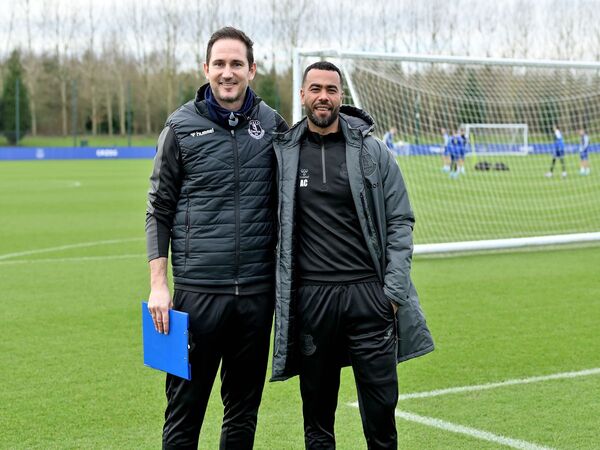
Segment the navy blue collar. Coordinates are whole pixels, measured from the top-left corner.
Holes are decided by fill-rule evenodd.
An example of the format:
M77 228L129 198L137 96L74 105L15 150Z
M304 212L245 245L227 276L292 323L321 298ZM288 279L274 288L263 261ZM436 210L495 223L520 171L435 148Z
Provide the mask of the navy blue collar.
M246 91L244 103L238 111L232 111L222 107L216 100L209 85L206 87L205 94L205 99L209 114L212 120L220 124L229 128L235 128L238 124L240 118L245 119L248 113L254 105L256 96L249 86Z

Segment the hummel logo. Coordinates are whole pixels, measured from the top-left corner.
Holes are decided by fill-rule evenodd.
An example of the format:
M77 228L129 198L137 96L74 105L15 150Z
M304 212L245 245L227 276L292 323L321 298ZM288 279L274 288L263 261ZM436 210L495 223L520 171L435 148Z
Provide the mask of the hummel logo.
M385 334L384 337L385 340L387 340L391 338L392 336L392 329L388 329Z
M309 172L308 169L302 168L300 170L300 175L299 186L302 187L308 187L309 176Z
M209 134L214 133L214 128L209 128L211 129L201 130L195 131L190 133L190 136L195 137L201 136Z

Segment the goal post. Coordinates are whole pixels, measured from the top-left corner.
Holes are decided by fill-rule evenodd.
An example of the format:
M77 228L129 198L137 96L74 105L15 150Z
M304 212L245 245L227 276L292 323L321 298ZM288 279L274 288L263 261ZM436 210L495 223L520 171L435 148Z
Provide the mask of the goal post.
M468 156L479 156L520 155L525 156L529 153L528 138L528 124L500 124L478 123L468 123L466 124L461 124L460 128L464 130L467 141Z
M381 138L390 128L396 128L397 159L408 187L417 220L415 230L415 251L426 253L585 242L600 240L600 81L600 63L588 62L479 58L322 50L295 49L293 68L293 118L296 123L302 116L299 94L303 69L315 61L327 59L340 67L344 80L344 102L364 108L376 121L375 136ZM579 176L581 129L590 140L588 174Z

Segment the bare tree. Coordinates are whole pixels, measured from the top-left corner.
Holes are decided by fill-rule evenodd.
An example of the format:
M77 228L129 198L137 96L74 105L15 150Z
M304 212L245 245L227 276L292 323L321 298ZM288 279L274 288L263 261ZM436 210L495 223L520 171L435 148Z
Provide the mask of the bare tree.
M109 88L110 84L110 80L104 79L104 85L105 105L107 117L107 130L109 136L113 136L114 132L113 125L113 102L112 104L113 99L111 89Z
M12 42L12 34L14 26L16 9L16 3L10 2L8 5L9 10L8 14L9 18L9 23L8 28L6 34L7 34L6 45L4 52L5 55L8 55L12 46L14 45Z
M536 16L532 4L527 0L517 0L508 11L507 18L501 22L503 27L502 34L503 37L500 42L501 56L513 58L526 58L530 56L532 44L532 32L537 25L535 21Z
M444 26L447 20L445 4L444 0L432 0L425 4L424 21L426 30L429 36L426 53L430 53L435 54L439 53L442 47Z
M304 18L308 13L312 6L312 0L279 0L274 6L273 14L275 15L276 33L277 39L279 43L278 47L278 52L285 54L287 62L290 66L292 62L292 50L300 45L301 40L300 31L302 27Z
M151 108L152 86L151 66L152 62L151 55L152 51L150 39L152 36L151 31L155 24L152 17L147 9L135 3L130 6L127 17L132 31L135 44L135 59L141 81L140 87L142 99L144 119L144 129L146 134L152 134ZM121 128L121 134L125 134L125 104L126 82L122 75L119 80L119 97Z
M461 55L468 56L472 54L473 46L479 43L476 37L474 39L474 32L476 29L476 21L477 19L475 13L477 6L477 0L461 0L459 5L455 7L459 12L456 18L456 32L458 51Z
M33 46L32 13L30 0L24 0L23 3L27 44L27 55L24 59L24 63L26 74L26 81L29 92L29 97L31 120L31 134L37 137L38 129L37 113L38 109L38 90L39 76L42 69L40 63L40 59L36 57Z
M60 1L49 0L46 5L45 11L54 11L52 18L54 22L52 25L54 38L54 55L58 65L57 75L60 91L60 107L62 122L62 133L65 137L68 133L68 99L67 95L69 76L69 71L67 65L71 50L71 44L74 40L79 23L78 10L72 10L70 16L67 13L62 7Z
M174 95L175 83L178 66L178 49L180 29L183 16L180 3L175 0L163 0L162 9L163 21L159 24L162 26L164 39L162 51L163 55L163 71L165 78L166 95L165 100L166 111L171 111L175 105Z
M405 0L399 3L399 4L404 12L402 21L397 25L402 27L401 41L406 52L411 53L419 53L419 32L421 21L419 14L419 7L418 3Z
M476 24L474 25L477 32L477 39L480 43L481 49L484 57L492 57L496 49L496 41L495 37L499 29L499 25L503 19L501 9L497 3L486 4L479 4L476 7L478 8L474 12Z
M190 32L196 71L200 75L202 71L202 67L205 57L206 43L210 34L217 29L219 6L219 0L197 0L193 12L190 16L190 22L187 27Z
M111 137L114 133L114 129L113 125L115 113L113 103L116 94L115 89L115 83L117 87L122 84L123 72L124 68L121 63L124 59L122 47L122 41L117 34L117 30L118 22L112 24L104 38L102 57L103 63L107 69L103 71L104 76L102 82L105 101L105 107L107 119L108 133ZM122 110L123 121L120 129L123 135L124 133L125 124L124 120L125 110L123 97L123 112Z
M447 19L446 12L444 7L445 3L441 0L432 0L425 5L424 18L425 28L428 33L429 38L425 44L427 47L426 52L433 54L439 53L442 47L444 39L443 35ZM426 96L425 100L429 113L425 117L429 131L435 129L435 118L438 113L437 111L438 107L432 96ZM435 73L435 66L431 65L431 73Z
M98 67L95 45L97 26L97 19L94 8L94 1L90 0L86 9L88 13L87 20L84 27L87 31L88 35L87 46L83 56L83 69L86 75L87 87L89 91L91 111L90 118L92 129L92 135L97 135L99 118L98 109L98 75L97 77Z
M577 41L576 30L579 25L580 10L579 6L579 2L566 2L563 0L553 0L545 11L546 19L546 23L551 24L547 28L547 41L552 45L554 58L563 59L573 59L577 46Z
M600 27L597 26L600 20L600 10L597 6L597 2L589 1L582 10L582 12L587 19L587 24L583 25L584 29L584 33L589 40L586 46L590 52L587 56L591 59L596 61L600 61Z

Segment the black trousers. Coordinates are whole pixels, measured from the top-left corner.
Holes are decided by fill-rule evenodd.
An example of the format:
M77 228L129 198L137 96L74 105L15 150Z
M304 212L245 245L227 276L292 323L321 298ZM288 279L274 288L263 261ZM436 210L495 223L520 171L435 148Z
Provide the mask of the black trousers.
M397 435L395 423L395 409L398 398L398 388L396 366L396 328L392 304L385 298L381 285L377 282L340 285L305 285L300 287L298 295L299 339L300 347L300 386L302 398L306 449L335 449L334 423L340 380L341 365L349 357L355 378L364 433L368 449L397 449Z
M166 380L167 405L163 433L163 449L196 449L202 424L213 383L221 362L221 395L224 408L224 415L221 432L220 449L251 449L253 445L259 406L265 381L274 301L273 293L239 296L220 294L209 294L175 290L173 301L175 309L189 313L192 344L190 359L192 366L191 382L169 374Z

